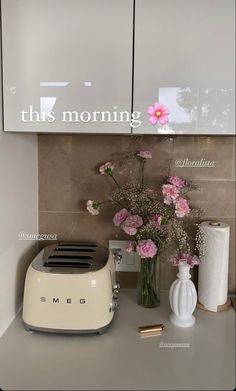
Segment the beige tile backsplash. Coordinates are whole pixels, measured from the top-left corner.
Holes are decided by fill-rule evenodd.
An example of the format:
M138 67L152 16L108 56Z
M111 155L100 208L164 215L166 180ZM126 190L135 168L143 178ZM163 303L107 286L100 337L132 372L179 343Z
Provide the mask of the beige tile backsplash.
M102 177L96 173L98 165L109 160L121 152L135 151L141 148L151 149L153 153L153 159L148 162L147 169L147 182L154 185L160 181L162 175L167 174L167 164L169 163L172 174L180 175L197 181L200 186L200 190L192 193L192 204L205 210L204 219L215 219L227 222L231 227L229 282L229 291L235 291L235 202L234 198L235 184L235 173L234 164L235 142L234 137L183 137L179 136L173 139L161 136L147 136L139 137L135 136L101 135L39 135L39 233L56 233L59 240L74 241L94 240L102 244L108 245L108 239L123 238L119 231L113 227L112 220L113 212L110 206L106 206L98 217L92 217L86 210L85 205L86 199L106 199L109 194L112 185L108 178ZM161 285L162 289L168 289L175 276L176 270L165 262L165 254L163 254ZM176 167L177 162L185 160L194 161L203 159L213 162L214 167L204 168ZM132 167L128 163L118 168L118 177L121 181L132 174ZM129 273L121 276L124 286L134 286L136 282L136 276Z

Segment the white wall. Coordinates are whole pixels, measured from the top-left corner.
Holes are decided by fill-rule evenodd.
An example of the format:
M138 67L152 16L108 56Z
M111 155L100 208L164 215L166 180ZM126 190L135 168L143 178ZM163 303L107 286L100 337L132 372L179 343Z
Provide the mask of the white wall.
M28 265L37 251L37 242L22 241L18 240L18 234L21 230L27 233L38 233L38 177L37 154L37 135L23 134L10 134L2 132L2 103L0 97L0 337L13 319L21 307L25 273ZM0 92L1 90L1 81L0 83Z

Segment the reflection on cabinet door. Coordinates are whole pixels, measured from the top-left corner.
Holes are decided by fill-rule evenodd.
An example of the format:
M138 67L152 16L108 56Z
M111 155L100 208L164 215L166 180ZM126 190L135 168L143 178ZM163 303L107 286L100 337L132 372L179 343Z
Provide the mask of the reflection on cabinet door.
M98 133L130 133L131 88L132 62L132 26L133 0L19 0L2 0L3 42L4 90L4 122L6 131L69 132ZM120 111L128 111L123 117L120 123Z
M233 134L235 129L234 124L234 0L136 0L135 37L135 59L134 110L142 111L142 126L134 129L135 133L198 134ZM158 100L169 108L169 122L165 125L151 125L148 120L147 108Z

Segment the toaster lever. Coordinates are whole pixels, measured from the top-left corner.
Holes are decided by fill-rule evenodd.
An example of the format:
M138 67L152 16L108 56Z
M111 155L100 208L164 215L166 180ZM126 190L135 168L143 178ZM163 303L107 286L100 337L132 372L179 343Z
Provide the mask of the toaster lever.
M119 294L120 289L120 285L117 281L117 283L113 284L113 293L115 296Z

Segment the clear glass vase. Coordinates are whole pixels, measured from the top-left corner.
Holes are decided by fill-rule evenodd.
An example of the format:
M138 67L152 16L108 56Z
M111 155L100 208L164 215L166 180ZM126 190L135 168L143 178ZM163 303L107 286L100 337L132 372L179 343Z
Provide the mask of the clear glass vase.
M149 258L141 259L141 267L139 275L138 288L138 298L137 300L139 305L148 308L152 308L157 307L160 303L160 283L159 285L160 277L160 260L156 257L152 257L154 258Z

